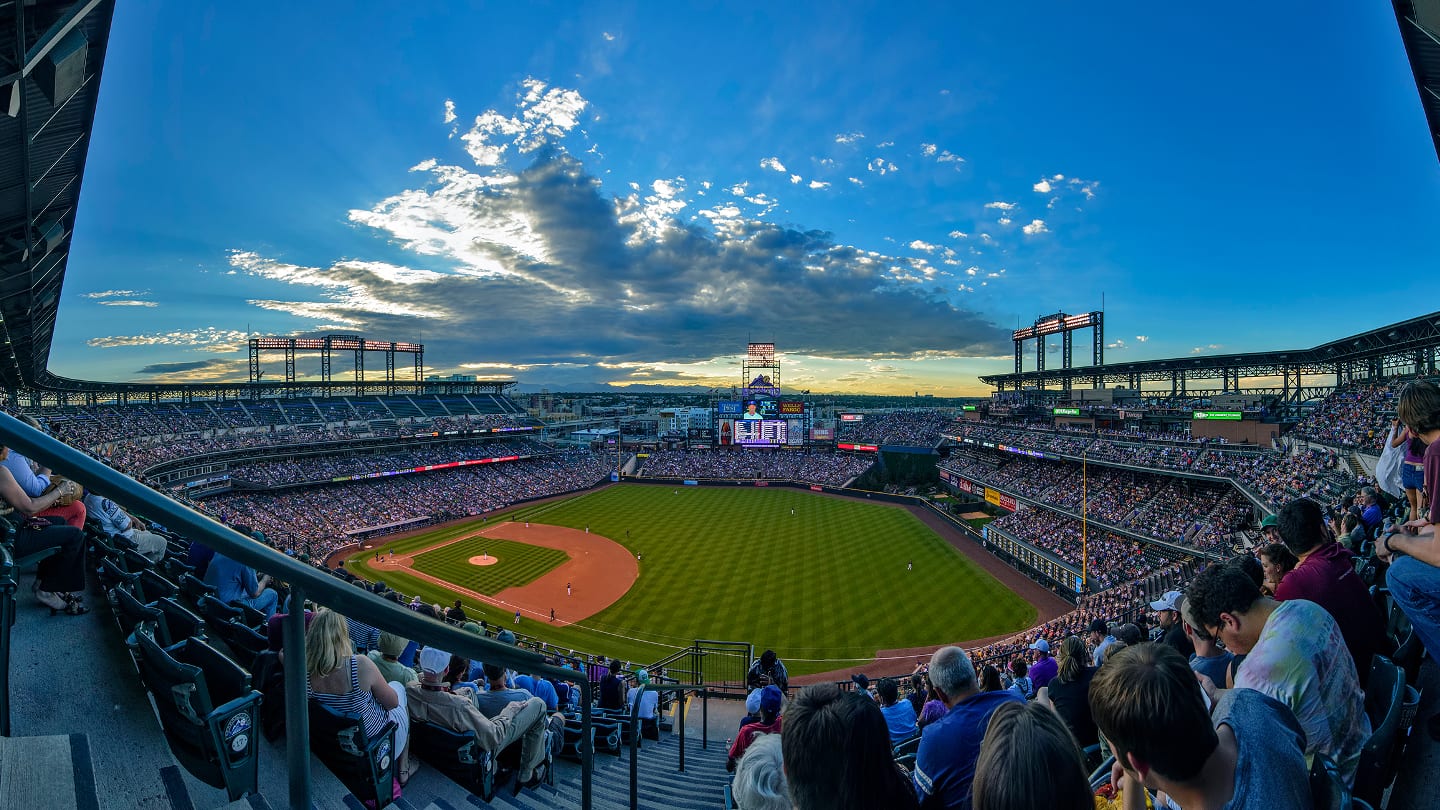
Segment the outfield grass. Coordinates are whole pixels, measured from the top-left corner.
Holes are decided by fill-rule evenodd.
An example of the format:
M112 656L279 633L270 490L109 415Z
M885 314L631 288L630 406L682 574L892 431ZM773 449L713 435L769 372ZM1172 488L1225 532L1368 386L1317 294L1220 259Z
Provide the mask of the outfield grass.
M622 600L584 622L566 628L531 621L520 629L557 645L638 661L654 660L699 638L751 641L759 649L776 648L794 674L830 670L873 657L877 650L936 644L1015 632L1035 622L1036 610L947 544L906 510L856 500L832 498L786 488L682 488L624 485L514 512L517 519L592 530L644 555L639 579ZM361 552L347 565L362 576L383 578L391 587L441 603L453 602L453 593L397 571L370 572ZM382 545L408 552L473 530L473 523ZM511 613L467 603L467 612L508 624ZM463 583L476 569L460 559L453 575Z
M492 596L507 588L526 585L570 558L565 551L499 539L487 538L482 542L469 542L455 543L414 557L412 565L417 570L438 577L486 595ZM489 566L475 566L468 561L478 551L495 556L501 563Z

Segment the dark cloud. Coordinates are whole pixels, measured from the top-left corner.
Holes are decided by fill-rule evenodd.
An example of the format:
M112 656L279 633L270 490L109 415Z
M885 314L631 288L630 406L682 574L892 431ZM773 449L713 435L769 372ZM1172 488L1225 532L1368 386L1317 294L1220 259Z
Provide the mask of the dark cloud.
M145 375L152 375L171 374L194 371L204 369L224 367L230 365L226 361L218 360L203 360L201 361L156 363L145 366L134 373Z

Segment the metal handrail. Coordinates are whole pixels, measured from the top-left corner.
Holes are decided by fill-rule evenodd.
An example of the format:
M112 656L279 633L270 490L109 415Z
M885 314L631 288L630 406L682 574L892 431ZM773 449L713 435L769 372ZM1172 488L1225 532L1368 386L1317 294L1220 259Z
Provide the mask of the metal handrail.
M577 681L582 691L581 807L588 810L592 807L593 746L590 741L591 718L589 709L595 686L584 673L549 665L543 656L475 635L428 618L361 589L255 541L171 499L9 415L0 412L0 443L52 468L123 505L140 511L193 541L199 541L230 558L292 585L292 605L303 605L306 598L373 627L478 660L491 662L532 674ZM309 771L309 736L305 669L292 666L285 669L285 684L290 806L311 807ZM285 648L295 660L304 661L304 610L291 609L283 628Z
M662 694L669 692L676 692L680 700L679 719L679 731L678 772L685 772L685 721L686 713L683 702L685 692L690 691L690 687L657 685L653 683L639 685L639 690L630 702L629 723L631 731L629 779L630 810L638 810L638 756L641 731L639 715L639 706L646 692L656 692ZM658 727L660 709L657 704L657 715L655 721ZM702 748L708 740L702 736ZM704 728L702 735L709 730ZM707 691L701 688L702 694ZM706 706L708 711L708 700Z

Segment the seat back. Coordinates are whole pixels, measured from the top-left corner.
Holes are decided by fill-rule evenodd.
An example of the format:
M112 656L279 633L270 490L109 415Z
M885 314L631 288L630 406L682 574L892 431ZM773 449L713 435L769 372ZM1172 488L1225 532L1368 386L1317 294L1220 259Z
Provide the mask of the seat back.
M228 647L237 660L252 664L258 655L268 649L267 638L250 628L234 622L223 621L213 622L207 624L208 629Z
M1350 790L1336 764L1328 755L1318 753L1314 756L1309 778L1312 801L1314 810L1350 810L1352 804Z
M160 634L162 643L175 644L192 637L204 637L205 623L200 617L185 608L172 598L159 598L154 603L161 613L161 625Z
M137 580L139 584L142 598L147 601L153 601L163 598L174 598L179 594L178 586L153 569L147 569L140 570Z
M1401 714L1405 691L1404 673L1388 658L1376 654L1373 659L1365 695L1365 709L1372 726L1372 732L1362 748L1354 782L1354 796L1377 807L1384 791L1395 778L1397 765L1394 755L1401 728Z
M202 599L208 596L213 598L217 588L206 584L192 573L185 572L181 574L178 578L181 599L187 606L199 611Z
M234 622L239 620L242 614L238 606L223 602L213 595L204 595L199 598L197 606L198 612L213 623L228 622Z
M120 623L122 632L138 636L154 632L161 622L161 615L157 606L144 604L123 584L114 590L117 609L117 619ZM149 628L143 632L133 632L142 624Z
M188 639L167 649L148 636L136 633L137 660L143 682L153 697L168 745L181 766L206 784L225 789L232 802L256 791L258 775L257 723L260 694L248 689L249 681L234 663L198 639ZM213 675L214 691L207 674Z
M231 606L238 608L240 611L240 615L237 620L242 624L258 631L263 631L267 623L268 617L265 613L248 605L232 602Z
M387 806L392 802L399 751L395 750L395 723L389 721L374 740L367 736L362 718L357 715L341 714L313 699L308 701L311 750L360 802L375 802L376 810Z
M411 756L418 755L421 759L473 793L479 794L487 803L493 798L496 767L495 757L480 745L473 731L459 732L436 724L412 719L410 729Z

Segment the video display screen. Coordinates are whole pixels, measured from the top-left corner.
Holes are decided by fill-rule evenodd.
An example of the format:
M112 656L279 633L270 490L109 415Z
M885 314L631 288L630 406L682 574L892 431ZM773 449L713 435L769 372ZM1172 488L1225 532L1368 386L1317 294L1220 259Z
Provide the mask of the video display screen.
M756 399L746 401L740 419L754 421L772 419L777 415L777 403L773 400Z
M784 420L767 419L757 420L742 420L735 421L734 430L734 444L741 445L777 446L788 444L788 423Z

